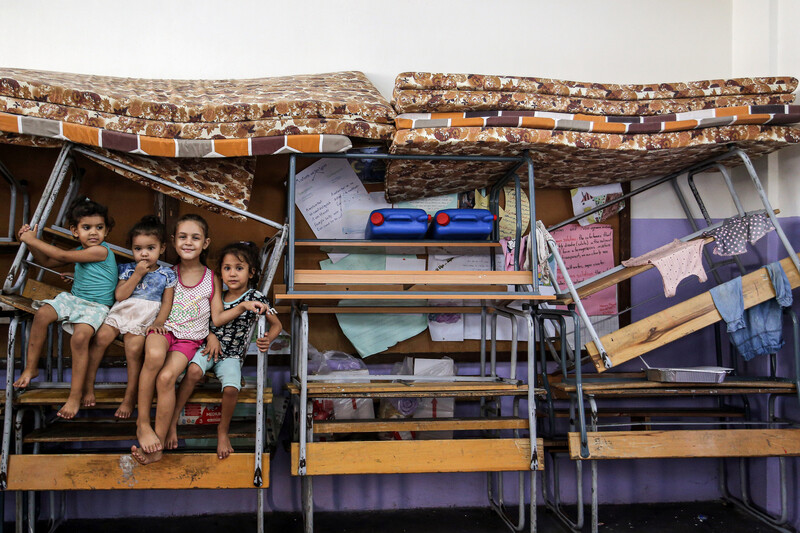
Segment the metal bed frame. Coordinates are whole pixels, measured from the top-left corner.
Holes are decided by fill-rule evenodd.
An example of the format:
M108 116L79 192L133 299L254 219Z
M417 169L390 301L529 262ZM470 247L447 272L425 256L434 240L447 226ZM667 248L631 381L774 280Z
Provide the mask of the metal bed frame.
M103 156L83 147L66 142L61 149L36 209L29 224L39 226L38 237L42 236L44 226L50 216L57 197L62 188L69 169L73 170L65 196L56 218L58 222L62 221L69 203L77 196L82 174L74 164L74 154L89 156L167 187L278 230L276 234L266 243L261 253L262 291L268 290L273 280L287 241L287 226L206 196L169 181ZM4 419L3 424L2 451L0 457L0 489L6 490L8 461L11 443L15 392L12 385L15 365L14 357L18 332L26 320L25 314L17 310L10 320L8 342ZM258 532L264 532L264 493L261 463L265 442L265 417L263 399L267 376L266 353L260 353L257 360L255 460L253 474L253 485L257 488ZM22 242L3 285L3 292L9 294L19 293L26 280L30 266L38 267ZM63 382L62 331L58 328L57 382L46 383L47 386L64 387L70 385ZM35 521L32 498L29 499L28 531L33 532ZM62 520L54 515L55 505L51 505L51 529L55 529ZM262 317L256 325L260 337L266 332L266 320ZM21 498L17 500L17 530L21 533ZM19 437L21 417L25 410L19 410L16 416ZM19 333L24 348L26 331L24 326ZM52 367L48 356L47 376L52 379ZM52 335L48 335L47 349L51 351L53 344ZM17 439L16 445L17 453L21 450L21 441ZM101 388L116 385L99 383L96 387Z
M7 236L0 237L0 243L12 243L16 242L15 230L18 196L21 192L23 201L22 222L26 223L29 215L30 201L26 183L16 179L4 164L0 160L0 175L8 183L10 190L8 220L9 218L8 231Z
M584 324L598 350L606 368L612 365L582 305L578 289L625 267L619 266L576 284L572 283L554 240L548 239L548 246L564 276L567 290L573 301L565 312L538 307L535 312L540 338L540 354L543 382L547 392L547 404L550 435L555 434L555 421L552 395L547 378L545 348L548 344L544 324L548 321L557 322L556 337L561 339L561 353L556 355L551 342L549 346L565 377L568 370L574 371L574 377L568 380L577 387L569 403L570 417L570 431L580 432L580 457L589 458L583 391L581 365L587 361L581 358L580 321ZM551 226L549 230L557 229L666 182L670 183L694 232L680 240L684 241L698 237L723 224L713 223L695 182L695 175L715 169L719 172L732 198L738 215L747 214L732 182L729 171L721 162L729 158L740 158L783 247L800 273L800 261L775 214L749 156L739 148L733 147L727 152L663 177L581 214ZM749 494L749 471L746 467L746 457L739 460L741 497L734 496L728 488L728 476L724 458L719 460L720 489L725 499L779 531L789 531L782 527L788 520L785 458L780 457L780 487L782 498L781 514L775 517L755 504ZM552 491L548 498L550 470L545 468L545 503L571 531L580 531L584 526L582 463L576 460L577 513L575 520L566 515L561 503L558 476L558 462L554 454L550 454L552 459ZM794 340L795 386L800 400L800 331L796 314L791 309L784 312L792 321ZM699 228L676 179L687 174L687 182L707 226ZM591 526L594 533L598 528L597 460L591 460ZM741 274L746 272L738 257L725 261L715 261L705 249L704 255L717 284L722 282L718 268L726 264L734 262ZM596 401L591 395L588 399L591 416L590 426L593 431L598 429ZM566 319L574 322L574 353L569 349L566 336ZM715 326L716 353L720 366L722 359L721 329L718 322ZM779 421L774 415L774 396L770 396L768 423L772 425L797 421ZM729 422L712 424L730 426L737 423ZM775 366L773 353L771 368L774 377ZM553 275L551 281L560 293ZM735 356L732 363L737 367ZM742 424L753 424L752 420Z
M398 155L390 154L294 154L290 155L287 199L288 227L287 265L285 272L287 294L300 296L311 292L295 289L294 278L296 228L295 199L296 157L316 157L354 159L449 161L502 161L515 163L490 189L490 209L494 214L498 214L500 190L513 178L515 184L517 212L521 212L520 178L517 172L524 164L527 168L527 181L530 197L531 227L535 225L534 169L533 162L526 150L520 157L475 156ZM522 317L528 328L528 378L529 382L527 404L531 446L530 471L531 482L530 529L534 532L536 525L535 488L536 470L538 466L536 439L535 396L532 378L535 374L534 323L531 307L526 305L524 310L493 306L490 363L490 374L486 374L486 322L488 306L484 305L481 312L481 376L426 377L401 375L373 375L362 377L370 381L387 380L498 382L516 382L517 350L517 322L512 319L511 377L506 380L496 375L496 345L495 336L497 316ZM293 302L291 314L292 346L291 374L300 392L296 407L298 424L296 432L299 443L299 461L297 474L301 477L305 532L313 532L313 497L312 478L306 475L306 446L313 438L310 404L308 400L308 382L325 381L325 376L309 376L308 371L308 308L305 304ZM502 483L495 483L492 472L487 474L487 493L491 507L511 530L522 531L525 525L524 493L520 490L517 522L507 512L504 504ZM531 274L530 287L518 286L518 290L530 290L532 295L539 295L539 282L535 269ZM347 295L362 294L379 294L389 299L401 293L388 291L346 291ZM515 235L517 243L522 235L521 217L517 217ZM528 251L532 262L537 256L536 243L533 239ZM515 271L522 262L517 246L514 255ZM421 300L427 295L444 293L420 291ZM494 253L490 256L492 269L496 269ZM513 410L516 416L519 409L516 397ZM523 472L519 472L520 488L524 483ZM496 226L492 238L497 241L499 231ZM482 400L482 412L485 416L487 407ZM505 293L487 293L501 298ZM345 292L329 291L331 295Z

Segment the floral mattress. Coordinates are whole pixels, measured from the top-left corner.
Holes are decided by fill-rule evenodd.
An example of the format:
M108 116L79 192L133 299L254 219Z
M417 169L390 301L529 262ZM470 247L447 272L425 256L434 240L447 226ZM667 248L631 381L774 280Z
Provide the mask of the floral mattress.
M371 82L360 71L239 80L167 80L122 78L15 69L0 69L0 112L11 115L82 126L153 139L204 140L257 139L266 137L296 135L341 135L379 140L392 139L395 112Z
M544 111L612 115L648 115L685 112L721 107L753 105L788 104L794 101L793 91L797 88L798 80L790 77L739 78L651 84L608 84L525 77L414 72L397 75L393 94L394 106L400 113L484 111Z
M534 164L536 186L540 187L567 188L661 176L676 172L726 151L733 145L742 149L752 158L800 142L800 129L784 126L760 125L733 125L663 133L639 134L604 133L507 127L462 127L407 129L398 131L390 150L394 154L517 155L528 149ZM511 164L500 162L420 161L393 160L389 164L386 177L386 196L390 202L471 190L491 185L508 171Z
M717 126L752 124L768 124L777 125L794 124L800 122L800 105L755 105L749 106L718 108L683 113L643 116L588 115L535 111L476 111L456 113L415 113L399 115L396 120L397 130L406 129L466 127L508 127L581 131L603 133L655 133L686 130Z

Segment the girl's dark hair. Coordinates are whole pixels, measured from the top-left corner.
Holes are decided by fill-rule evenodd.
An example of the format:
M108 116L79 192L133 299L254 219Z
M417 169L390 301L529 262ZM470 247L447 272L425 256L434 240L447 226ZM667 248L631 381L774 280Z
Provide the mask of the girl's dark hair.
M76 200L69 206L66 216L68 225L75 228L83 217L98 216L102 216L108 231L114 227L114 222L113 218L109 216L107 207L91 200L88 198L84 197Z
M173 231L173 237L177 233L177 229L180 224L187 221L195 222L200 226L204 234L204 238L209 238L209 227L207 221L200 215L190 213L182 216L176 221ZM204 266L207 266L208 247L201 252L199 259Z
M135 237L143 235L147 236L150 235L155 236L161 244L166 243L166 229L164 225L157 216L152 215L148 215L141 218L130 230L128 234L128 245L132 247L132 242Z
M254 276L249 281L249 287L257 287L260 275L259 247L251 241L239 241L226 245L219 253L219 258L217 272L221 278L221 265L223 260L226 255L231 254L238 258L241 261L247 264Z

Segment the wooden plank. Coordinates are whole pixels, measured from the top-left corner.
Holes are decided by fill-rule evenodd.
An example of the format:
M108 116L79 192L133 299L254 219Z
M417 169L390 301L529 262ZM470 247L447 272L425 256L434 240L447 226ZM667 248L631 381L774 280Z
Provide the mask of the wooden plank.
M715 388L705 387L695 385L694 387L682 388L654 389L646 389L602 390L593 392L592 395L596 397L615 398L652 397L683 396L717 396L734 395L757 394L794 394L794 391L783 388L754 387L750 388L736 387L719 387Z
M370 307L366 306L309 306L308 311L309 314L384 314L407 313L454 313L477 314L481 314L481 307L469 306L376 306ZM278 310L280 314L280 308Z
M323 398L327 397L346 398L427 397L470 397L493 396L520 396L527 395L528 386L523 383L516 384L491 382L427 382L407 383L385 382L359 383L333 383L313 382L308 384L308 397ZM299 386L295 383L291 383L286 385L291 394L299 394ZM537 394L544 391L537 389Z
M76 422L60 421L45 428L37 429L24 436L24 443L42 442L51 443L80 442L122 441L136 440L136 426L134 421L82 422ZM217 435L217 424L178 425L178 438L183 439L215 439ZM255 423L250 421L243 421L235 420L230 424L229 437L234 438L253 438L255 434Z
M444 294L430 294L423 292L414 292L406 291L408 294L341 294L323 293L301 294L275 293L275 301L291 300L298 301L307 301L322 300L331 301L354 300L419 300L423 299L430 300L477 300L497 302L512 301L541 301L552 300L556 297L549 295L534 295L530 293L499 293L465 294L456 292Z
M400 431L445 431L529 429L529 423L527 419L506 417L504 418L490 418L406 419L343 420L315 422L313 426L315 433L366 433Z
M794 383L785 381L728 378L722 384L704 383L683 383L657 382L645 380L628 380L597 382L585 381L582 387L584 394L615 390L616 391L646 389L675 389L690 388L694 389L735 388L766 388L778 391L793 392L796 387ZM553 387L568 392L575 392L576 385L561 382L552 384Z
M618 284L654 267L650 264L640 266L623 268L591 283L577 289L578 295L583 299L604 289ZM572 297L568 294L556 299L559 304L567 305L573 303ZM715 241L714 237L706 237L703 242L707 244Z
M328 270L307 270L297 269L295 273L295 289L300 284L404 284L477 285L506 285L510 284L521 285L530 284L532 280L530 271L405 271L371 270L334 271Z
M32 305L32 300L18 295L0 295L0 302L1 302L14 308L21 311L32 314L35 313L35 309L33 309Z
M37 300L54 299L59 294L66 291L67 289L57 287L32 279L27 279L21 293L23 297L33 300Z
M455 439L451 440L316 442L307 444L306 466L308 475L370 474L465 472L520 471L530 470L530 439ZM292 474L297 475L299 456L299 443L293 443L291 448ZM542 440L537 439L538 469L544 469Z
M698 458L796 456L800 455L800 429L729 429L723 430L628 431L598 432L588 432L589 459L678 458ZM571 459L583 459L580 455L580 433L571 431L568 435Z
M668 408L653 407L651 408L613 408L599 409L597 413L599 418L745 418L744 410L728 409L684 408ZM560 409L555 411L556 418L569 418L570 414L568 410L564 409ZM540 409L537 412L537 416L546 417L547 413ZM588 418L590 413L589 409L585 410Z
M415 240L403 241L373 240L360 240L348 242L341 240L336 241L330 240L295 240L295 246L299 248L316 248L325 247L348 248L352 247L375 248L402 248L406 247L425 248L437 248L446 247L456 249L482 248L487 249L495 248L499 250L501 246L499 242L481 241L449 241Z
M475 242L413 241L372 241L360 240L347 242L343 241L324 241L316 240L308 241L296 240L295 245L298 253L319 249L323 252L352 253L373 253L418 255L423 254L485 254L494 249L500 253L500 244L496 242Z
M614 366L639 356L719 321L721 317L714 304L710 292L706 292L666 309L605 336L600 339ZM744 308L747 309L776 296L765 267L742 277L742 287L744 299ZM800 287L800 275L788 256L780 262L792 288ZM598 372L607 370L593 341L585 345Z
M213 489L253 488L254 457L252 453L235 453L223 460L218 459L215 453L191 453L169 452L159 462L144 466L140 464L129 454L106 454L10 455L8 469L8 490L31 490L35 491L62 490L160 489L188 489L192 488ZM264 454L262 461L262 476L266 487L269 479L269 454Z
M55 389L38 388L27 390L15 396L15 403L19 405L59 405L65 403L69 394L69 389L63 388ZM124 397L124 386L120 387L95 389L97 407L103 408L108 407L117 407ZM198 388L194 392L188 401L195 403L219 403L221 399L221 392L218 388L212 389ZM256 403L256 388L246 387L240 391L238 403ZM265 389L264 396L264 403L270 403L273 395L269 389Z

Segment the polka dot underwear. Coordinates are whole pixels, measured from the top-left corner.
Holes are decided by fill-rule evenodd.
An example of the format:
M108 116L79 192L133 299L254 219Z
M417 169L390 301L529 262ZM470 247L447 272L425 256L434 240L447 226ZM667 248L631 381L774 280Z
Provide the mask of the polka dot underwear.
M753 244L766 234L775 229L766 213L754 213L748 215L733 217L726 219L721 227L711 232L716 240L716 246L712 253L722 256L730 256L737 255L747 252L747 243Z

